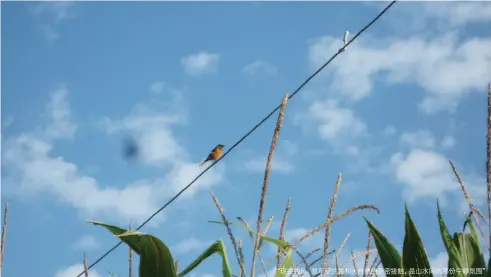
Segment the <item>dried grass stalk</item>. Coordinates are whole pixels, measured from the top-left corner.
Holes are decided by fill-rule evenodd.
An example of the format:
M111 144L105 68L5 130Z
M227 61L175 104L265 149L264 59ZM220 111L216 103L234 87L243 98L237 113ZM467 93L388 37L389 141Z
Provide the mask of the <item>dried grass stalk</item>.
M313 277L313 274L309 264L306 259L299 251L297 248L293 248L296 253L301 259L305 266L305 269L310 276Z
M243 264L245 260L245 258L244 260L243 249L243 243L241 239L239 239L238 242L238 251L240 259L242 262ZM243 272L243 276L245 276L245 272ZM267 273L265 276L267 277ZM244 267L245 269L245 266Z
M274 218L274 216L272 216L268 218L266 225L262 233L263 236L267 236L266 235L271 225Z
M257 222L257 229L256 236L253 249L252 263L251 268L251 277L254 277L255 263L258 250L262 219L266 202L266 197L269 181L269 176L274 152L276 147L276 143L279 136L283 120L285 108L288 98L288 93L286 93L282 101L280 109L276 126L268 155L265 171L263 184L261 194L258 217Z
M475 206L474 211L475 212L476 212L479 217L487 224L488 224L488 223L487 219L483 216L482 212L477 208Z
M0 276L2 275L3 267L3 262L5 247L6 236L8 221L8 203L6 203L4 212L4 216L2 232L1 240L0 253Z
M241 270L241 275L239 276L245 276L245 268L244 261L240 259L240 257L236 241L231 229L229 222L226 217L224 213L224 209L223 208L216 197L213 193L214 192L210 191L210 194L216 206L220 213L227 230L227 232L233 245L237 260Z
M330 266L330 268L333 268L334 264L335 260L336 262L338 257L339 255L339 254L348 240L350 236L350 233L348 233L345 237L342 243L337 250L335 254L334 259Z
M366 250L358 252L353 253L351 254L352 258L347 261L343 264L342 268L346 268L351 259L356 259L357 258L361 256L366 256L367 253L371 253L376 252L378 251L375 249L371 249L370 251L366 251Z
M315 253L321 250L321 248L316 248L314 249L305 256L306 260L307 259Z
M284 240L284 234L287 220L290 208L291 202L291 197L289 197L286 205L284 214L281 225L280 230L279 240ZM278 247L277 256L277 267L275 268L279 269L280 268L281 260L281 252L282 252L280 247Z
M377 252L377 249L370 249L372 250L367 250L369 251L365 250L364 251L356 252L354 254L355 258L359 257L360 256L365 256L369 253L373 253Z
M351 259L355 272L356 277L358 277L359 276L358 271L358 269L356 265L356 258L353 252L351 252Z
M364 205L360 205L352 207L340 214L328 221L320 225L311 231L307 233L294 243L293 246L295 246L299 243L315 234L316 233L325 228L326 228L327 224L331 224L340 219L356 211L361 210L367 209L377 211L375 212L380 213L380 211L377 207L373 205L363 204Z
M327 268L328 252L330 236L331 228L331 223L329 223L332 217L334 210L335 204L337 200L338 193L341 182L342 177L341 173L338 173L338 175L336 183L334 189L333 195L331 199L328 213L326 223L327 223L324 241L323 261L322 266L322 272L325 272Z
M374 276L373 275L377 276L377 274L375 270L376 269L380 266L381 262L380 258L381 257L377 256L373 263L371 268L370 269L370 276Z
M488 210L488 217L489 241L491 245L491 82L488 85L488 112L487 125L486 148L487 152L486 167L486 178L487 188L488 196L487 194ZM491 246L489 250L491 256Z
M316 252L322 250L319 248L317 248L307 254L304 258L306 260ZM322 259L322 256L319 256L321 257L317 259L310 263L309 262L309 267L311 267L317 262L321 259ZM295 264L297 265L293 265L293 268L299 268L299 264ZM293 273L290 274L290 275L291 276Z
M366 277L367 275L367 269L369 260L370 252L366 252L368 253L365 255L364 269L363 273L363 277ZM367 249L365 250L369 251L371 248L372 235L370 231L368 232L368 236Z
M85 253L83 253L83 257L84 273L85 277L86 277L90 276L88 274L88 268L87 261Z
M266 277L268 276L266 267L264 263L264 261L261 256L259 252L258 255L258 257L260 260L263 271ZM247 229L251 229L248 223L245 219L241 217L237 217L237 219L241 221ZM252 242L254 243L254 236L250 233L248 232L250 236Z
M471 211L475 210L473 202L469 192L468 191L454 164L450 159L449 163L461 187L462 191ZM476 213L472 213L474 216L474 218L482 236L485 244L488 249L489 252L490 248L490 247L485 236L481 225L478 217Z
M374 275L373 274L372 272L377 268L380 263L379 258L379 256L378 256L373 260L372 264L369 269L370 275Z
M323 259L323 255L320 255L319 257L315 259L311 262L309 263L309 267L312 268L312 266ZM316 248L305 256L305 259L308 260L310 256L311 256L315 253L321 250L321 248ZM328 255L334 254L336 250L334 250L330 252L329 251ZM299 264L297 264L292 267L296 268L299 268ZM293 273L291 273L290 275L291 277Z

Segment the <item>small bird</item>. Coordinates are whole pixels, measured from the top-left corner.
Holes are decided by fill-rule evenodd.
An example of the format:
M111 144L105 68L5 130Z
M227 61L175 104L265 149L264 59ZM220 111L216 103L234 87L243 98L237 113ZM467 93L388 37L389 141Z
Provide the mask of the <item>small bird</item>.
M202 162L201 162L199 166L201 167L202 166L208 161L212 161L217 159L221 157L222 153L222 148L223 150L224 145L220 144L218 144L211 152L206 159Z

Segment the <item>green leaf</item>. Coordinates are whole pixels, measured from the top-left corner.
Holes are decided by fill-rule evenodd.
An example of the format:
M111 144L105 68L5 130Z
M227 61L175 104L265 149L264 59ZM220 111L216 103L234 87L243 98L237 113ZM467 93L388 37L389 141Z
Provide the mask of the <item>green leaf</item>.
M268 237L263 235L260 235L260 238L264 240L274 244L279 247L284 249L287 250L289 249L290 245L288 242L273 238ZM256 232L236 222L228 222L228 223L239 227L248 231L254 237L256 234ZM219 221L209 221L210 223L221 224L225 225L225 222Z
M399 270L403 270L401 258L399 253L396 249L380 231L364 217L364 218L368 225L368 227L374 239L379 256L383 265L384 269ZM402 276L401 272L396 272L395 276L396 275Z
M461 254L463 261L463 270L462 274L465 276L471 276L470 271L471 267L475 272L471 275L473 276L477 275L482 276L486 276L487 272L485 268L485 262L480 248L478 243L476 243L472 234L464 233L455 233L453 240L456 246ZM480 269L483 271L478 271L475 269Z
M285 277L288 272L289 274L288 270L293 267L293 260L292 253L291 249L288 251L284 261L276 271L275 277Z
M483 254L481 250L479 238L475 228L472 221L470 217L467 217L468 225L471 231L471 235L473 240L472 245L474 251L474 255L476 260L474 261L473 266L475 268L484 268L484 276L488 276L489 266L486 270L486 263Z
M469 228L471 232L471 234L474 240L479 243L479 238L476 231L471 218L472 217L468 216L466 218L466 226L469 226Z
M161 240L154 236L136 231L127 231L118 227L99 222L89 221L90 223L104 227L124 242L140 256L139 277L177 277L174 261L170 251L166 245Z
M342 275L338 273L340 273L339 265L337 257L335 259L336 272L336 276Z
M447 251L449 259L448 264L448 268L449 272L447 276L449 277L458 276L458 277L463 276L460 270L456 269L462 269L462 261L460 253L453 240L446 226L441 213L438 200L437 201L438 219L440 227L440 230L443 242Z
M286 252L286 256L284 262L280 266L280 267L276 272L275 277L285 277L288 271L293 265L293 261L291 245L287 242L282 240L277 239L268 237L260 234L260 239L267 241L274 244L285 252ZM248 231L253 238L257 233L245 226L236 222L228 222L228 223L239 227ZM219 221L209 221L210 223L221 224L225 225L225 222Z
M402 258L405 271L412 275L417 275L423 277L429 277L433 276L431 272L431 267L422 241L415 225L411 218L406 204L405 206L405 234L403 246L403 253Z
M222 271L223 277L232 277L232 275L226 251L224 244L222 240L219 240L214 243L207 249L178 275L180 277L184 276L213 254L218 253L222 258Z

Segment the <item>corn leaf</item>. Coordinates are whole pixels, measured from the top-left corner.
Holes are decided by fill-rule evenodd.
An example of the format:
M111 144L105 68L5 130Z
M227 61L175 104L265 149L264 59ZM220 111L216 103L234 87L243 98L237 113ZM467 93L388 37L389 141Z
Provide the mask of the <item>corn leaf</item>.
M438 219L440 227L441 236L449 257L448 264L448 277L463 277L461 270L463 267L460 253L453 240L446 226L441 213L438 200L437 201Z
M277 270L275 274L275 277L285 277L287 273L290 273L287 271L293 267L293 261L292 252L290 249L287 253L287 254L284 261Z
M456 233L453 239L456 246L461 254L462 260L462 276L471 276L471 268L473 271L472 276L478 275L479 276L486 276L487 274L485 266L485 262L479 245L475 241L472 234L464 233Z
M423 243L415 225L411 218L406 204L405 206L405 234L403 246L403 253L402 258L405 271L412 275L417 275L423 277L429 277L433 276L431 272L431 268Z
M177 277L174 261L171 253L169 249L161 240L154 236L136 231L127 231L118 227L99 222L89 221L92 224L104 227L124 242L140 256L139 277Z
M383 265L384 269L400 271L395 273L395 275L401 276L400 272L403 268L401 258L399 253L396 249L380 231L364 217L364 218L368 225L368 227L374 239L379 256Z
M274 244L285 252L286 252L286 256L284 261L276 271L275 277L285 277L288 271L293 265L293 261L291 245L287 242L282 240L277 239L268 237L260 234L260 239L267 241ZM228 222L228 223L239 227L246 230L254 237L257 233L245 226L236 222ZM219 221L209 221L210 223L219 224L225 224L225 222Z
M268 237L263 235L260 235L260 238L264 240L274 244L277 246L286 250L288 250L290 246L288 242L273 238ZM248 231L251 235L255 236L256 232L245 226L236 222L228 222L228 223L239 227ZM208 221L211 223L217 224L221 224L225 225L225 222L219 221Z
M232 273L226 252L226 249L222 240L219 240L214 243L207 249L178 275L178 277L182 277L184 276L195 268L201 263L213 254L218 253L222 258L222 271L223 277L232 277Z

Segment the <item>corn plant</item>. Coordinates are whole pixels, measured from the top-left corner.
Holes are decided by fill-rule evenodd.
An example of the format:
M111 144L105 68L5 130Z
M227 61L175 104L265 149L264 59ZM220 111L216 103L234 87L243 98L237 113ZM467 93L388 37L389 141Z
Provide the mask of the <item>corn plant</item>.
M406 204L405 211L405 233L402 253L402 257L392 243L371 223L365 217L369 230L372 234L386 275L405 276L411 276L416 275L424 277L432 277L433 273L423 243L415 225L411 218ZM445 224L438 202L437 201L438 218L442 239L448 254L447 277L467 277L473 275L488 276L489 264L486 270L485 261L482 252L479 246L479 238L469 215L466 219L464 226L463 232L456 232L451 236ZM470 233L464 233L465 226L469 226Z

